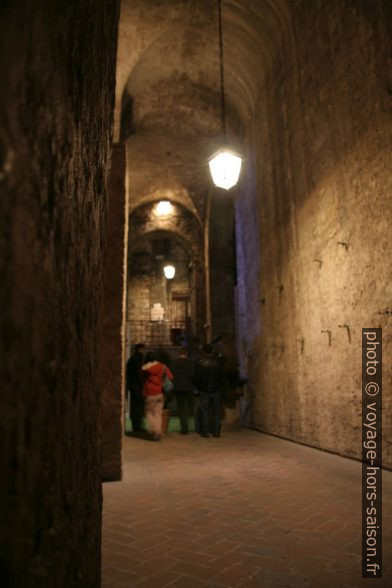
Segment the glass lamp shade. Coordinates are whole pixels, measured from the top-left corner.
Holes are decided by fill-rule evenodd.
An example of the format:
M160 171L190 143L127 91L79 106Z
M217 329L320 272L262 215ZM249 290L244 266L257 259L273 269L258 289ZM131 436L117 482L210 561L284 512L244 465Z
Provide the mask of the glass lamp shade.
M213 181L216 186L227 190L237 184L241 168L242 160L241 156L233 152L226 149L221 149L213 155L209 160L209 166Z
M162 216L169 215L172 211L172 204L169 202L171 201L163 200L157 204L156 208L156 212L158 216Z
M173 279L175 275L175 267L172 265L165 265L163 269L165 277L168 279Z

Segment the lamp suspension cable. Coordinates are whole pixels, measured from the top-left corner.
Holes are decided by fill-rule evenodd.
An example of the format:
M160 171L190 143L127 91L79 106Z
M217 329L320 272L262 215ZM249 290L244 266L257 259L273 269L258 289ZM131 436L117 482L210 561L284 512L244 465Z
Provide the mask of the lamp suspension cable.
M222 19L222 0L218 0L218 18L219 40L219 48L220 70L220 80L221 102L221 117L223 136L223 140L226 144L226 113L225 104L224 81L224 67L223 44Z
M208 159L211 175L215 186L228 190L232 187L237 184L241 167L242 159L240 155L227 148L226 125L226 109L224 85L224 63L223 40L222 13L222 0L217 0L218 4L218 21L219 43L220 75L221 111L221 119L223 139L221 148L212 156Z

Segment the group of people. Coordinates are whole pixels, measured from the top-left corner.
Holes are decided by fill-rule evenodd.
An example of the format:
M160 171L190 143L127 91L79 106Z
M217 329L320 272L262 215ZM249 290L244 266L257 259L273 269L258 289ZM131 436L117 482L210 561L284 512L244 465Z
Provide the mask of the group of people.
M146 417L153 440L160 440L162 433L162 415L165 399L164 383L167 378L173 383L173 392L176 398L178 415L180 420L181 434L188 434L188 424L190 416L195 415L195 430L203 437L219 437L221 430L221 399L223 384L223 371L221 363L210 344L204 345L203 354L196 362L189 357L186 348L181 349L177 358L171 362L170 367L158 359L155 353L149 351L144 355L145 345L139 342L127 363L126 370L126 387L130 394L130 417L132 424L132 432L137 433L143 431L143 418Z

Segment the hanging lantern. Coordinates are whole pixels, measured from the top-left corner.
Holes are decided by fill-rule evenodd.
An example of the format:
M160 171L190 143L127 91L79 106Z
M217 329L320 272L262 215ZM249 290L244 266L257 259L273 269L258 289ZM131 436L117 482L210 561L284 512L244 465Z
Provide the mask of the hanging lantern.
M227 190L237 184L241 168L242 158L237 154L229 150L222 148L209 159L209 166L213 181L216 186Z
M175 267L172 265L165 265L163 269L166 279L173 279L175 275Z
M156 214L159 216L165 216L171 214L173 208L171 203L167 200L163 200L159 201L156 207Z
M213 181L216 186L227 190L237 184L241 168L242 160L240 155L230 150L223 147L209 159L209 166ZM218 19L220 70L221 119L223 140L223 145L226 145L226 112L225 103L224 80L224 67L223 44L222 21L222 0L218 0Z

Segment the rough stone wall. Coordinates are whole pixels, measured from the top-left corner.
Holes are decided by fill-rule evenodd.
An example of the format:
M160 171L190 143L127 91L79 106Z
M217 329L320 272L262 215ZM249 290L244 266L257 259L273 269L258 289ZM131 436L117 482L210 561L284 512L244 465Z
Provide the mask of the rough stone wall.
M211 340L223 334L234 334L234 307L235 265L234 234L234 209L232 193L222 190L215 190L212 197L209 230L209 253L210 275L211 317Z
M55 2L21 0L17 3L5 0L0 9L0 64L2 84L1 98L0 227L0 356L1 360L0 429L1 492L0 513L1 585L13 587L98 587L100 583L101 484L99 473L99 419L100 395L96 380L97 323L101 298L101 277L107 170L111 139L118 3L99 0Z
M249 378L249 391L253 396L257 390L258 374L253 372L254 367L258 362L261 328L260 310L265 301L261 298L259 285L260 275L260 232L258 190L255 175L255 164L254 155L258 145L251 142L247 159L241 174L240 183L240 189L236 203L235 224L236 246L236 263L237 283L235 289L235 333L237 344L239 370L241 378Z
M122 472L123 409L125 389L124 351L125 307L125 291L127 268L127 222L128 215L125 180L126 176L125 144L113 144L106 228L106 247L104 269L104 292L101 316L101 332L99 350L100 387L102 396L101 408L102 454L101 474L104 481L121 480Z
M133 320L149 321L151 315L150 292L150 276L141 276L136 274L129 277L128 282L127 318L128 320L135 321Z
M236 205L237 225L242 227L242 233L237 232L239 272L237 307L249 328L241 333L240 343L243 367L248 369L252 399L252 423L256 428L349 456L361 457L361 328L382 326L384 342L384 464L392 467L391 424L391 311L392 287L390 222L392 207L391 141L392 133L391 103L392 5L389 1L303 1L292 2L292 36L284 41L263 86L258 110L248 130L248 146L255 158L248 161L249 169ZM254 236L253 182L257 196L260 246ZM259 299L248 305L243 293L255 291ZM254 261L260 258L260 273Z

